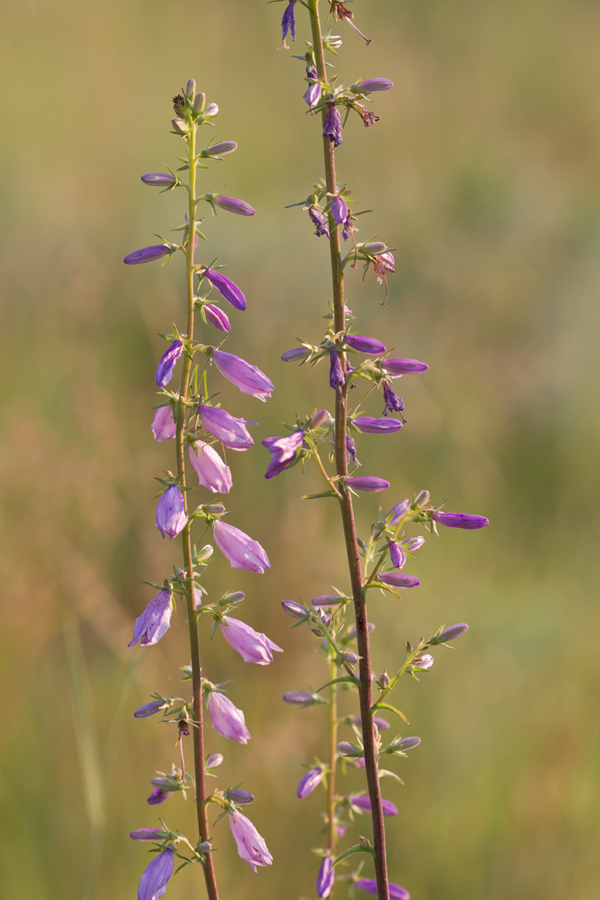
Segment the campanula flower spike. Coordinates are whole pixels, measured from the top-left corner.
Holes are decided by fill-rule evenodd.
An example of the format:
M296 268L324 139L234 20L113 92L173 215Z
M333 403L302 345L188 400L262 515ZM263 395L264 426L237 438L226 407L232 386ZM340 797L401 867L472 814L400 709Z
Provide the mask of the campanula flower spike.
M133 840L151 842L158 852L139 879L138 900L157 900L166 892L177 855L178 869L194 862L201 863L209 900L219 900L207 803L214 802L229 815L232 835L242 856L254 870L273 861L262 837L237 808L253 802L253 794L238 785L207 793L205 777L223 762L222 754L205 752L212 733L205 727L206 717L220 736L244 745L252 738L243 712L230 697L206 680L202 672L200 652L200 622L206 623L208 640L212 626L219 626L227 644L247 662L269 666L282 648L232 613L244 598L242 592L228 593L213 606L205 602L206 590L200 581L214 551L210 543L198 551L192 542L192 530L200 518L198 534L212 526L215 545L235 568L262 574L270 565L265 548L234 525L221 521L226 507L211 500L213 494L228 495L233 485L232 472L216 442L228 449L244 452L255 443L247 427L252 423L210 403L219 390L208 391L208 378L227 379L245 395L243 407L270 397L274 385L264 373L244 359L210 345L210 332L215 328L226 338L233 326L221 302L233 307L234 315L246 309L247 301L242 289L212 262L196 262L199 232L198 206L204 201L217 211L252 218L256 212L246 200L197 190L198 171L209 168L237 149L235 141L207 141L203 150L197 133L204 123L214 124L220 109L190 82L173 100L172 132L185 148L185 164L176 170L142 175L142 184L187 197L184 221L174 230L180 234L180 242L164 240L131 253L124 259L127 265L184 261L187 320L165 337L168 345L158 362L154 379L158 395L151 429L155 442L174 442L173 470L156 479L162 485L157 498L155 524L163 537L182 540L183 562L162 585L135 622L130 646L151 647L166 636L175 614L188 624L191 664L181 667L191 682L192 700L157 695L134 712L135 718L177 725L177 760L170 773L159 772L146 802L151 808L167 803L174 808L174 794L189 791L195 799L198 834L192 841L178 831L144 827L131 833ZM294 34L293 2L287 16L287 30ZM185 756L188 742L193 747L193 765L186 766ZM209 335L196 335L197 326L203 323ZM192 499L198 490L205 495L199 504ZM203 369L203 378L197 379L198 369Z
M464 636L467 625L442 626L428 641L421 639L415 647L406 641L406 658L378 676L373 671L370 636L373 627L366 602L383 596L400 603L422 580L409 572L425 538L406 529L420 526L435 534L441 527L476 531L489 523L483 516L450 512L432 504L425 490L412 499L394 498L386 515L380 511L368 537L358 536L353 504L374 502L371 496L392 488L382 473L359 475L357 440L383 441L387 458L397 453L408 422L404 417L405 401L395 387L401 377L409 394L413 376L426 377L429 364L408 355L409 349L386 330L388 349L379 338L361 334L345 299L345 275L362 266L364 276L371 270L386 303L389 277L397 271L393 248L376 235L359 242L353 191L337 179L336 154L350 137L344 134L348 116L355 113L367 127L380 120L372 108L388 104L393 82L382 74L362 75L346 88L325 54L337 55L343 38L322 33L320 8L354 30L342 34L347 41L358 36L371 43L360 30L353 12L340 0L288 2L282 21L283 45L303 27L307 10L310 33L302 36L308 48L301 57L304 99L323 150L324 174L315 181L307 200L288 205L302 207L321 242L315 243L315 253L328 248L332 281L327 333L282 353L284 363L322 364L324 388L336 406L332 416L298 419L286 435L262 439L271 457L264 477L292 477L286 472L301 460L304 467L314 461L325 482L326 489L305 499L334 498L339 504L349 581L343 590L328 585L309 603L284 598L281 605L296 627L306 625L317 638L328 665L328 676L318 691L286 690L283 701L300 709L324 706L328 712L327 764L312 765L295 789L306 804L322 780L326 785L326 842L317 852L321 858L315 887L319 897L326 898L335 892L336 858L368 853L375 878L361 877L362 861L353 873L343 875L359 890L385 900L409 900L408 891L388 879L384 819L399 813L394 801L381 796L379 762L382 755L399 759L421 742L417 737L398 735L385 744L382 736L390 724L380 716L383 712L404 720L403 713L386 700L402 676L429 677L435 658L428 651ZM373 828L373 846L363 839L338 851L337 844L353 832L341 816L370 815ZM340 758L365 772L366 790L343 795L337 764ZM338 718L337 693L340 689L357 691L359 714ZM348 409L350 390L368 382L363 399L356 390L351 396L366 405ZM338 741L339 728L352 728L350 739ZM353 611L354 621L346 624L346 616ZM342 248L351 237L353 245Z

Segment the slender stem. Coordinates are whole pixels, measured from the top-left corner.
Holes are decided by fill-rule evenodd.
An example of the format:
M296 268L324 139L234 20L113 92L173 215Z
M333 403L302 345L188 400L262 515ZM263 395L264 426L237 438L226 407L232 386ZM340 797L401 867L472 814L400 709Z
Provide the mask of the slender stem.
M373 722L370 648L366 600L363 584L351 494L342 481L339 486L341 496L340 503L355 611L361 687L359 694L363 738L365 754L365 769L371 806L374 838L376 882L379 900L389 900L389 887L386 856L385 833ZM341 257L340 232L330 211L329 218L331 263L334 306L334 327L337 334L345 330L344 274ZM346 442L347 432L347 384L343 389L336 391L335 416L335 459L337 476L346 476L348 471ZM319 79L324 84L328 83L317 0L308 1L316 66ZM323 140L327 193L337 194L335 151L332 143L327 137ZM339 353L344 372L346 363L344 352ZM322 111L324 125L327 111Z
M328 786L328 849L333 857L337 838L337 833L335 825L335 812L336 808L335 793L335 783L337 756L337 696L336 685L332 685L330 689L329 717L330 751L329 767L330 771ZM330 681L336 677L337 668L335 660L331 660L329 665L330 671Z
M204 764L204 747L202 689L202 670L200 654L197 616L194 606L194 573L190 521L181 532L187 587L186 596L191 657L194 725L192 729L196 788L196 803L199 834L201 843L210 839L205 801L206 795ZM195 153L196 125L192 125L188 136L189 181L189 197L186 266L187 296L187 338L192 340L194 327L194 252L196 217L196 166ZM177 471L180 487L185 488L185 462L184 429L185 403L188 397L191 366L191 358L185 353L176 423L177 427L176 436ZM219 900L212 855L208 853L203 867L209 900ZM187 492L183 489L184 509L188 516Z

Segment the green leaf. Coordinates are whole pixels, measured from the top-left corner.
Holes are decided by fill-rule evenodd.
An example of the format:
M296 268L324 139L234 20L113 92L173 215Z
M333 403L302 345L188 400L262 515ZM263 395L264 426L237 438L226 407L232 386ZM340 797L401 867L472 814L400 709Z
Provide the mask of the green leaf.
M324 498L329 497L337 497L338 495L332 491L329 490L324 492L310 495L306 495L301 498L303 500L308 500Z
M392 778L404 786L403 780L395 773L389 770L380 769L378 773L379 778L386 777L390 777Z
M360 687L360 681L358 678L350 676L341 676L330 681L318 689L317 693L318 693L328 687L337 683L350 683L357 687Z
M373 847L360 844L358 844L346 850L336 858L332 865L332 870L340 862L350 856L359 853L367 853L374 857L375 857L375 851Z
M385 710L389 711L393 713L399 717L408 725L410 724L408 720L404 714L398 709L390 704L380 702L375 704L371 708L371 712L376 712L381 710Z

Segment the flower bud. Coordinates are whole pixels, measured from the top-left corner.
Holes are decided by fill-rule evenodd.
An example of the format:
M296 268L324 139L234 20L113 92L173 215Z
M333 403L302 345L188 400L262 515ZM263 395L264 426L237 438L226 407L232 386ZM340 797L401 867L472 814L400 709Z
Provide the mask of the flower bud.
M225 798L231 801L238 805L245 805L254 802L254 795L248 791L240 789L232 789L225 791Z
M358 654L352 651L348 651L343 654L343 661L351 665L358 663L360 658Z
M469 530L479 529L488 525L490 521L486 518L478 515L437 511L433 516L433 520L447 527Z
M464 623L461 623L448 627L428 641L429 644L436 645L453 640L465 634L468 630L468 625Z
M429 502L430 498L430 493L426 490L422 490L417 496L414 501L413 506L416 508L421 507L425 505Z
M384 689L389 688L391 684L391 680L387 672L384 672L380 674L378 681L379 685Z
M292 691L284 693L283 700L288 703L296 705L303 705L301 706L311 705L317 702L320 698L313 694L301 691Z
M390 90L393 86L393 82L386 78L378 77L364 80L358 84L352 85L351 90L356 93L370 94L368 93Z
M231 331L231 327L229 319L225 312L216 305L208 304L204 304L203 309L207 322L210 322L213 326L222 331L227 332Z
M190 79L187 83L184 93L187 98L192 99L194 98L196 87L196 83L195 79Z
M381 361L381 366L386 372L390 372L393 376L407 374L418 374L427 371L429 367L426 363L413 359L397 358L395 359L387 359Z
M237 149L237 143L233 141L222 141L202 150L199 155L203 158L223 156L233 152Z
M360 245L359 249L366 255L375 256L379 255L387 250L387 246L384 242L377 241L371 242Z
M424 670L430 669L434 662L434 657L429 654L424 654L419 658L412 662L412 667Z
M204 111L204 117L213 117L219 114L219 106L215 103L210 103Z
M346 741L338 742L337 748L338 752L343 756L358 757L362 757L364 754L364 749L352 743Z
M219 767L223 762L223 756L219 753L215 753L208 757L205 763L205 769L209 769Z
M327 421L330 417L330 413L325 409L318 409L313 415L310 422L310 427L315 428L319 427Z
M306 359L310 355L310 350L304 347L297 347L289 350L284 353L281 357L282 361L287 362L294 361L298 361Z
M145 718L155 714L166 706L165 702L161 700L156 700L143 705L134 711L134 717L139 718Z
M343 598L336 594L332 595L321 595L316 597L312 599L312 605L319 607L328 606L332 606L337 605L342 602Z
M141 828L130 833L130 837L135 840L142 842L146 841L151 842L159 842L164 840L169 837L169 832L161 829L149 828Z
M204 93L200 92L195 97L193 105L193 114L197 115L202 112L205 106L206 98Z
M286 601L281 602L282 607L287 614L294 618L301 619L307 619L309 614L302 605L294 601Z
M141 179L144 183L150 186L167 187L174 185L176 182L176 177L168 173L149 173L141 176Z
M421 743L421 738L414 736L408 737L395 742L387 747L385 751L387 753L401 753L416 747Z
M188 125L183 119L179 118L175 118L171 120L172 127L174 131L182 135L186 135L188 132Z
M397 526L408 511L410 507L410 504L408 500L403 500L394 506L389 512L386 517L386 524L392 527Z

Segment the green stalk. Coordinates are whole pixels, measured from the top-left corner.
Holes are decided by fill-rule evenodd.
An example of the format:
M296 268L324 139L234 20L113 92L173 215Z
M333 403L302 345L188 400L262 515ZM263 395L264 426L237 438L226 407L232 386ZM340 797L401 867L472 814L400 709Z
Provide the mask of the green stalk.
M332 685L330 689L329 718L330 753L329 766L330 772L328 786L328 848L332 857L334 856L337 837L337 832L335 826L335 811L336 807L335 794L335 783L337 756L337 698L336 685ZM335 679L337 672L337 667L335 661L330 661L330 680Z

